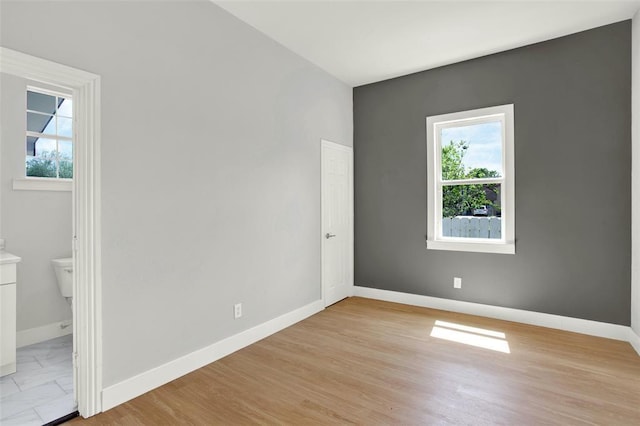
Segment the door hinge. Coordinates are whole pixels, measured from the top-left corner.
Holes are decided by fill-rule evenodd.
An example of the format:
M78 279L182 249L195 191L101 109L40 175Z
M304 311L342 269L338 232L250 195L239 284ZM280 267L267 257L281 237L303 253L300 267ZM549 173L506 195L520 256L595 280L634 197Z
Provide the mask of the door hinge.
M72 239L72 247L73 251L78 251L78 240L77 236L74 236Z

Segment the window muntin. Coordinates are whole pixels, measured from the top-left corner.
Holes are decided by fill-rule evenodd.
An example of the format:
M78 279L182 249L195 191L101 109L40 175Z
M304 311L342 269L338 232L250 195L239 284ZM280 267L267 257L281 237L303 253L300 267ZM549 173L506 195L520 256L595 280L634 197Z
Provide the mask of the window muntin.
M509 253L515 253L514 237L513 104L476 110L427 117L428 173L428 222L427 247L433 249Z
M64 179L71 179L73 175L73 132L72 101L70 97L33 88L27 88L26 133L26 144L25 177Z

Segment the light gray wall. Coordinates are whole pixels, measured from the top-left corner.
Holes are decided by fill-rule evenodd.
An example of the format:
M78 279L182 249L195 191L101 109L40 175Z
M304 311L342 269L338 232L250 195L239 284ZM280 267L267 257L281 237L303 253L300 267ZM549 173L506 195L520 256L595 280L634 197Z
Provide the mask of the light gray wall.
M1 41L7 47L99 74L102 78L102 183L104 386L113 384L307 304L320 299L320 138L352 145L352 89L207 1L193 2L2 2ZM243 302L243 319L233 320L233 303Z
M355 167L355 285L508 307L626 325L630 324L631 110L631 21L627 21L565 37L354 89ZM426 224L426 169L425 116L511 103L515 104L516 232L516 256L427 250L425 246ZM462 277L462 290L453 290L453 276Z
M0 160L1 164L0 181L0 197L1 237L6 238L6 250L23 258L18 265L17 310L17 332L71 319L72 315L70 307L59 291L54 271L50 263L51 259L71 256L72 218L72 207L71 192L25 191L13 191L12 186L13 178L25 177L25 127L26 91L27 81L10 75L0 74L0 109L1 133Z
M634 15L632 22L632 77L632 129L632 249L632 288L631 311L631 325L636 334L640 336L640 74L640 11Z

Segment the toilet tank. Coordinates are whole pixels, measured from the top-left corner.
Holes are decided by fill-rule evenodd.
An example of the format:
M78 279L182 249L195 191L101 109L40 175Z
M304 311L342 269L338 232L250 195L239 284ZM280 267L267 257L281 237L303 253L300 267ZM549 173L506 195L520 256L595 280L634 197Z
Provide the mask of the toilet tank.
M73 297L73 258L62 258L60 259L55 259L51 260L55 272L58 285L61 293L63 297Z

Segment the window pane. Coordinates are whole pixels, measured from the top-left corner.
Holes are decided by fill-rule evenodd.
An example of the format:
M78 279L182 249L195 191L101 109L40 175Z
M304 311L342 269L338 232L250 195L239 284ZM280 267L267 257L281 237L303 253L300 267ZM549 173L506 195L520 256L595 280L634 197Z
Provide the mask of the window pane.
M27 109L33 111L37 111L49 114L54 114L56 109L56 96L47 95L40 93L29 91L27 91Z
M72 137L72 118L57 117L57 134L60 136L68 137Z
M35 152L35 145L36 141L40 138L28 136L26 138L26 155L32 157L36 155Z
M67 178L69 179L73 177L73 146L72 142L68 141L58 141L59 153L59 178Z
M57 144L55 139L42 138L38 138L35 142L35 156L44 156L49 154L55 154L57 150Z
M478 184L476 185L448 185L442 187L442 237L501 239L501 184Z
M502 165L502 125L500 121L486 123L442 128L440 136L441 147L442 180L448 180L493 177L499 177L503 176Z
M55 135L56 133L56 129L54 116L27 112L27 130L32 132L45 133Z
M56 141L51 139L39 138L34 142L34 149L35 155L27 155L26 160L26 176L33 177L56 177L57 169L57 162ZM29 141L27 141L27 145L29 145Z
M70 99L58 98L58 104L59 102L58 111L58 116L71 117L72 117L72 100Z
M26 176L33 177L63 178L70 179L73 175L73 144L71 140L60 140L73 138L72 100L65 97L45 94L34 91L27 90L27 121L26 152Z

